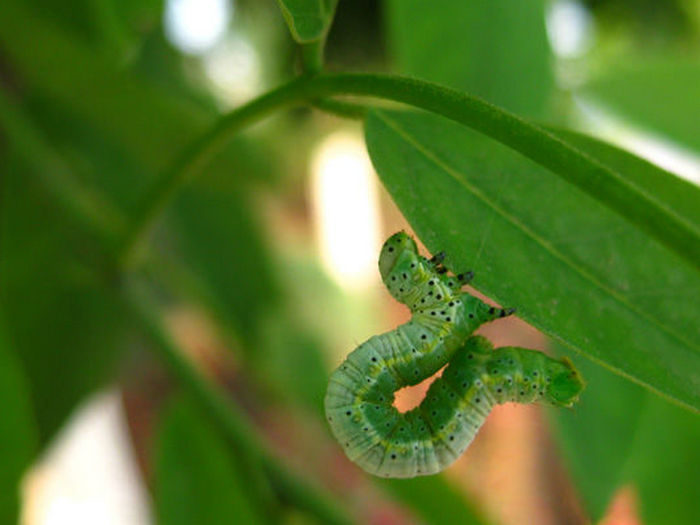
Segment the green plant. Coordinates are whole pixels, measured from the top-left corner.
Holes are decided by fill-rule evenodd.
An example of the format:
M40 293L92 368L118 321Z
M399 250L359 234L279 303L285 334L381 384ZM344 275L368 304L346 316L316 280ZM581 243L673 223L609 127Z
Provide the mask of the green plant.
M290 506L329 524L354 521L344 504L282 461L223 388L199 374L163 322L166 301L202 302L228 338L237 342L250 373L274 391L299 382L280 371L323 371L317 343L296 323L269 244L264 239L251 189L236 173L260 174L256 183L265 184L265 173L276 171L258 137L245 129L288 108L306 106L363 122L368 150L382 183L428 249L448 252L447 267L475 269L475 287L502 304L518 306L518 316L554 339L573 359L582 354L596 363L582 373L589 383L579 414L555 416L572 472L592 517L599 518L617 486L637 483L649 522L679 523L696 514L698 497L692 469L698 465L700 390L700 189L621 149L571 130L537 122L561 122L546 111L553 80L547 61L541 2L445 2L441 4L387 0L388 26L400 70L416 77L363 73L326 73L323 56L336 4L333 0L279 0L300 55L300 75L223 116L178 85L164 91L149 79L149 51L166 56L159 41L144 42L140 68L124 66L136 39L134 27L160 17L158 6L97 2L67 15L59 3L7 0L0 18L0 45L4 86L0 91L0 118L4 139L0 217L0 351L4 432L0 433L0 456L5 466L0 494L15 494L20 471L51 438L80 399L115 376L127 348L140 345L152 349L189 398L169 411L162 432L162 473L182 448L179 432L202 426L194 444L218 439L216 447L193 446L194 465L219 465L227 451L232 459L211 478L230 480L220 493L194 489L187 515L232 491L243 495L231 502L252 521L273 522ZM674 58L627 65L585 89L619 110L697 150L698 64ZM474 515L469 504L445 489L441 478L385 486L427 520L437 519L436 502L455 518ZM296 405L320 408L323 375L313 373L293 394ZM17 511L15 498L1 499L0 517L10 523ZM471 70L458 65L463 56L443 43L465 40ZM669 451L669 462L654 468L648 460L661 449ZM177 499L165 483L157 506ZM681 472L684 490L668 492ZM617 448L601 438L601 432L620 442ZM663 112L653 104L663 96ZM668 70L683 77L669 81Z

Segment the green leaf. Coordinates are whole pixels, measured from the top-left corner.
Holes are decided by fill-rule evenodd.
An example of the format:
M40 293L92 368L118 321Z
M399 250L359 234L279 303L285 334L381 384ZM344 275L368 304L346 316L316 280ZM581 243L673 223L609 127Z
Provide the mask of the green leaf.
M661 201L668 204L672 208L674 213L695 226L700 227L700 207L698 203L700 196L700 191L697 186L657 166L626 151L586 135L567 130L551 128L550 131L565 141L602 162L619 173L623 174L627 181L649 194L654 195Z
M196 103L165 83L162 87L150 82L143 77L108 60L87 42L77 38L44 12L36 13L22 1L8 0L3 3L3 15L0 19L0 49L25 88L24 93L34 110L34 120L41 125L53 144L74 157L86 173L83 179L111 197L119 207L129 210L138 205L149 187L153 186L159 172L166 169L177 155L216 120L218 113L212 104ZM242 173L249 176L269 169L268 156L262 154L244 138L239 137L226 147L209 170L220 173ZM236 179L242 184L246 177Z
M308 43L318 41L324 38L331 24L338 0L277 0L294 39L299 43Z
M16 357L8 339L3 321L0 314L0 466L0 521L4 523L17 523L19 510L19 485L25 470L29 465L37 450L37 430L32 411L29 389L21 366Z
M423 523L445 525L454 524L475 525L487 523L469 503L464 495L454 488L442 474L438 476L423 477L401 480L378 479L374 482L386 490L419 516Z
M571 474L591 518L595 521L599 520L608 507L615 491L621 487L623 482L622 472L629 459L638 427L647 403L648 392L633 383L610 372L590 361L578 358L571 352L564 352L572 358L586 381L586 391L572 411L552 410L551 414L556 424L559 439Z
M587 391L573 411L558 411L553 414L566 459L578 488L593 519L598 520L603 514L617 489L630 485L638 492L643 522L651 525L692 523L700 511L700 486L697 482L697 474L700 470L700 454L697 447L700 437L700 419L656 397L639 387L588 361L578 360L576 364L587 380Z
M2 200L0 208L0 300L5 312L8 330L29 381L42 444L48 441L80 399L112 377L114 366L124 350L128 318L105 278L109 269L92 238L86 237L77 225L55 208L31 173L21 168L14 158L4 163Z
M270 255L252 208L244 192L216 184L216 178L209 174L184 188L168 214L167 223L171 228L178 256L203 286L205 301L214 308L223 323L231 329L251 351L259 335L259 322L264 312L268 312L278 302L279 288L273 277L270 264Z
M292 306L286 309L281 309L272 315L265 318L261 333L262 337L258 355L250 356L261 381L286 404L301 404L317 412L322 415L324 397L326 392L328 375L322 353L323 347L314 335L296 322Z
M541 0L527 1L515 0L465 1L443 0L428 2L421 0L389 0L387 14L389 49L399 71L472 93L516 113L531 115L541 115L546 107L553 85L550 54L545 27L545 2Z
M195 523L205 525L241 523L254 524L263 522L259 510L251 502L246 491L246 481L239 471L226 445L210 426L207 419L198 413L195 406L188 401L180 399L173 403L165 414L157 436L156 461L155 499L158 521L164 525L187 525Z
M423 242L434 253L444 249L448 255L448 267L456 271L475 270L475 287L505 306L517 306L520 317L566 345L665 396L696 410L700 409L700 326L697 322L700 276L682 259L642 233L598 201L539 166L508 149L458 125L432 115L390 112L374 112L366 123L369 154L386 187Z
M700 115L700 98L698 94L700 87L700 64L694 59L686 59L675 57L662 57L622 63L602 74L583 89L583 95L633 124L654 132L658 132L683 145L700 151L700 133L698 133L698 115Z

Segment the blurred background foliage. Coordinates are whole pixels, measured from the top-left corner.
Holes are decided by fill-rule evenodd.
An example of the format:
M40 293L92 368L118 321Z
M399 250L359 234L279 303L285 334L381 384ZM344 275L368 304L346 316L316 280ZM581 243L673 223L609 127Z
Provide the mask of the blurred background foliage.
M0 521L29 523L138 523L126 511L80 495L39 491L36 472L51 476L51 457L91 396L100 391L117 391L130 451L117 459L87 457L98 473L106 461L137 461L139 483L117 489L144 492L144 523L311 523L331 520L365 523L619 523L692 523L700 513L700 422L696 415L566 349L589 382L579 405L567 413L511 406L496 411L463 459L441 476L402 481L374 480L344 459L323 421L322 403L328 371L359 342L406 319L406 313L388 300L376 276L375 260L381 238L408 224L369 170L358 125L307 108L285 111L244 131L175 196L127 268L116 266L111 252L164 173L186 147L228 111L292 77L300 66L294 37L308 43L323 37L332 19L325 56L330 70L366 70L408 74L464 90L537 122L580 130L630 149L698 183L700 179L700 2L695 0L481 1L362 0L338 2L317 0L167 0L3 0L0 15ZM169 337L194 368L222 391L240 413L240 440L228 441L208 416L205 400L182 392L158 346ZM485 330L498 343L546 348L546 338L518 320ZM338 267L329 238L359 235L349 246L360 259L358 269ZM354 185L367 189L358 203L341 181L333 202L323 181L324 166L334 167ZM127 290L147 290L143 307L164 322L164 340L148 329ZM694 192L674 189L680 212L697 221ZM698 319L697 295L678 298L688 319ZM398 203L403 185L382 172L382 181ZM520 170L495 148L494 170ZM657 181L655 169L624 163L631 170ZM331 222L333 206L345 223ZM574 226L557 234L576 236Z

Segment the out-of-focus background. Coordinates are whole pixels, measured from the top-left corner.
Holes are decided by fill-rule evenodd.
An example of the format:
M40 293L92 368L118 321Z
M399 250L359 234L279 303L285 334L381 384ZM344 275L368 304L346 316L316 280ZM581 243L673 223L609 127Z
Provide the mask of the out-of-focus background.
M124 276L114 275L96 240L96 230L118 234L177 154L225 113L292 77L298 67L296 50L277 3L272 0L2 0L0 16L0 520L19 518L23 525L197 523L317 522L307 511L281 504L271 512L253 499L241 452L230 446L168 374L113 289ZM561 416L535 406L498 406L464 456L442 475L408 481L375 480L345 459L323 420L322 405L327 375L357 344L408 319L408 312L390 299L380 282L375 260L384 237L408 226L372 171L360 124L308 109L293 109L245 130L174 198L129 269L148 283L173 337L201 373L222 385L281 463L321 486L359 523L650 524L694 523L700 513L699 418L576 355L589 386L578 407ZM698 0L496 0L492 1L340 0L325 53L330 69L395 72L414 75L471 92L523 116L588 132L623 147L695 183L700 183L700 7ZM510 344L553 351L544 336L518 319L506 319L480 330L498 345ZM419 403L426 384L399 392L396 405L405 409ZM80 224L68 210L78 210L89 222Z

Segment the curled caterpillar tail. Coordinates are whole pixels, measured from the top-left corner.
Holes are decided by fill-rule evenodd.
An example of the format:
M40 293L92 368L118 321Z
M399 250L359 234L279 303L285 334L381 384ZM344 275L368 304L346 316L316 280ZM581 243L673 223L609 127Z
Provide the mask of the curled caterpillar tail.
M481 324L512 314L515 310L492 307L459 288L464 276L450 276L439 263L443 256L430 260L418 254L416 242L403 232L398 232L385 243L380 254L379 267L384 283L395 298L409 307L413 315L410 321L389 332L371 338L349 354L347 358L331 375L325 399L326 415L334 434L350 459L372 474L388 477L411 477L437 473L452 463L469 444L494 405L511 401L525 403L540 401L557 406L572 406L583 388L583 381L569 360L554 360L540 352L512 347L494 349L485 338L471 335ZM441 378L433 382L423 402L411 411L399 413L393 405L395 391L405 386L417 384L446 365Z

